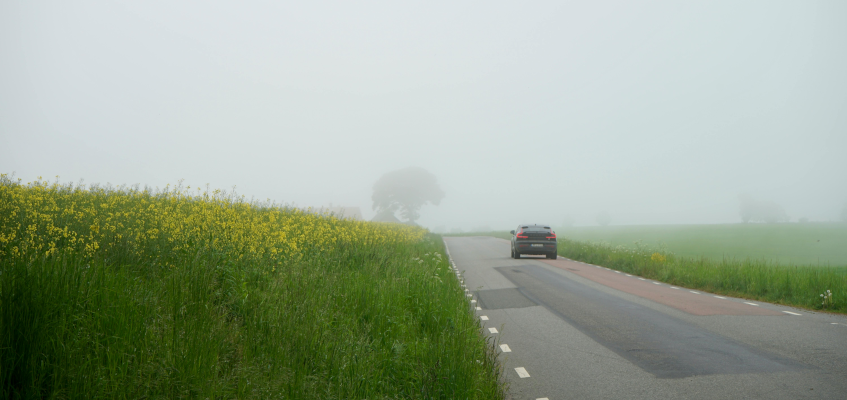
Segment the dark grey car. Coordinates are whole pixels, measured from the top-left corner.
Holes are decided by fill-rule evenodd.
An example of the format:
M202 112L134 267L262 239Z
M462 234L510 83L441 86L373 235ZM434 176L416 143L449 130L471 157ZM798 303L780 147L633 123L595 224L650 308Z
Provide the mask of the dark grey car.
M548 259L557 259L557 240L555 232L548 225L530 224L522 224L515 230L510 231L512 235L511 242L511 252L512 258L520 258L522 254L537 255L546 255Z

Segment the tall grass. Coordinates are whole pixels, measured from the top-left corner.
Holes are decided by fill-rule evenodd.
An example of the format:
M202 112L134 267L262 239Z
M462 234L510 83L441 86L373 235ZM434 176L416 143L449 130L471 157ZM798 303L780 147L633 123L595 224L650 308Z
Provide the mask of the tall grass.
M786 266L763 260L725 258L721 260L683 257L667 252L661 252L641 247L633 249L625 247L558 239L558 251L560 255L572 259L602 266L684 287L716 293L813 309L824 309L820 295L830 289L833 294L833 303L827 310L843 313L847 312L847 268L807 266Z
M27 185L0 178L0 392L0 398L263 398L316 399L437 398L504 399L501 371L493 346L482 334L461 288L449 268L440 237L408 228L326 218L268 205L251 204L224 194L187 194L185 190L154 192L132 189L112 190L37 182Z

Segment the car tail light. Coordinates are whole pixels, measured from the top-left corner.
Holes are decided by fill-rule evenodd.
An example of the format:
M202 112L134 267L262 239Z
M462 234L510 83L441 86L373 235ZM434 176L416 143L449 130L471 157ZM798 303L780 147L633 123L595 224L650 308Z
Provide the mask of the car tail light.
M522 236L523 232L522 230L517 233L516 237L522 239L527 239L528 237L528 235L523 235Z
M556 232L550 231L550 236L546 236L547 239L556 239L557 237L555 233Z

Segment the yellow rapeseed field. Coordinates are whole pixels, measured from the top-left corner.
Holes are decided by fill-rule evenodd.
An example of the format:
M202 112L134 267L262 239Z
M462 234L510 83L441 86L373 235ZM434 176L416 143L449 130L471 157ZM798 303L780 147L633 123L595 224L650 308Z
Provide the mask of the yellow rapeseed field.
M177 267L175 257L160 258L161 254L178 254L200 250L221 252L242 262L270 262L282 259L299 259L308 255L311 250L323 250L343 246L418 242L426 235L423 229L397 224L385 224L347 220L313 214L306 211L270 205L253 204L218 190L214 191L169 187L157 192L124 187L116 188L89 187L52 183L40 179L26 184L10 179L5 173L0 179L0 257L22 257L32 259L63 251L92 258L98 255L115 259L158 262L167 267Z

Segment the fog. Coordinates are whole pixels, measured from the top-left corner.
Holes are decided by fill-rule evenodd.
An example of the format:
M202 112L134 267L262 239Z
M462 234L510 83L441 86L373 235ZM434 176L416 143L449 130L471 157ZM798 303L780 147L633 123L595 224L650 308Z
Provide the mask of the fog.
M246 196L301 207L339 206L360 207L366 219L372 218L372 186L385 173L414 165L434 174L445 194L439 205L423 206L418 223L434 229L508 229L518 223L559 223L571 217L576 225L595 225L598 213L608 213L612 224L740 223L739 196L780 205L790 219L837 220L847 196L847 1L769 1L704 2L344 2L58 2L6 1L0 3L0 171L30 181L41 175L51 180L163 186L183 180L186 185L236 189Z

